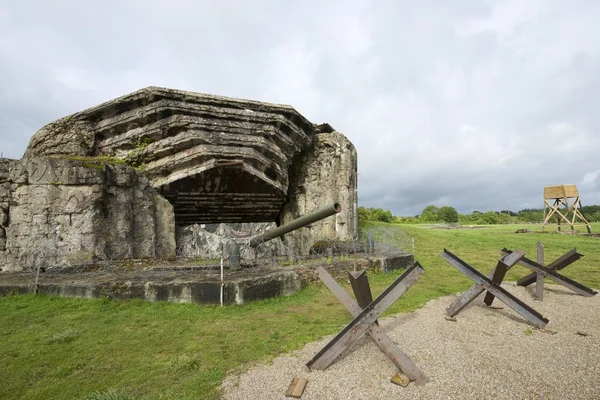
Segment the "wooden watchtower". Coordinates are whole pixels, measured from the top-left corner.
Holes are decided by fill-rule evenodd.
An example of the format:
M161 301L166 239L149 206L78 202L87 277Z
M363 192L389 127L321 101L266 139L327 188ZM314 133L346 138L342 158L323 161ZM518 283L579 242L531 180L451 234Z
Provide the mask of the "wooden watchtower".
M558 231L561 231L561 220L570 225L572 231L577 222L582 223L586 226L588 233L591 233L591 228L584 215L580 199L579 193L575 184L566 184L555 186L548 186L544 187L544 220L542 230L553 215L558 225Z

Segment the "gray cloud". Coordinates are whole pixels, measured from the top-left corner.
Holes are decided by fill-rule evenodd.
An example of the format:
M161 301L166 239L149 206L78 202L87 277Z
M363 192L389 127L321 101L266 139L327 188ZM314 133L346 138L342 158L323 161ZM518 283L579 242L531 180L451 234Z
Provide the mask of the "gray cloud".
M600 6L596 1L527 1L454 2L340 1L321 2L241 1L108 1L96 2L56 1L18 1L0 3L0 150L8 157L20 158L32 133L50 121L146 86L154 85L290 104L314 122L329 122L353 141L359 151L359 193L361 205L390 208L395 214L414 215L428 204L453 205L461 211L530 207L540 207L543 185L578 183L584 204L600 204L599 174L600 118L596 110L600 91L600 28L596 21Z

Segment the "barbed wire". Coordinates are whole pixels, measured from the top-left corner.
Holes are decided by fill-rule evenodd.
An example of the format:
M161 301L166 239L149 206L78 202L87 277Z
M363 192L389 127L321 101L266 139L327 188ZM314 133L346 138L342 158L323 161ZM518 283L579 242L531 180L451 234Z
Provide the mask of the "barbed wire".
M301 265L328 264L339 262L348 262L356 267L357 259L396 255L400 253L414 253L412 239L401 229L394 227L374 227L355 239L344 239L312 237L301 229L295 232L293 237L277 238L263 243L253 248L249 243L253 237L267 230L268 225L259 229L242 225L233 228L221 226L211 231L199 226L186 227L186 232L179 231L174 257L167 260L153 259L151 268L177 268L184 266L209 269L217 267L222 259L225 268L229 271L275 267L289 267ZM100 270L116 271L125 264L134 269L148 267L148 261L137 263L131 257L131 249L126 247L119 250L109 247L98 260L68 267L69 273L82 273ZM66 265L66 258L56 254L56 250L48 243L40 246L35 253L26 255L33 258L25 262L28 266L23 272L31 274L30 284L36 287L43 282L44 271L59 265Z
M368 231L365 236L364 240L368 243L372 240L374 248L374 252L385 255L390 255L400 252L413 253L412 239L408 237L404 230L394 227L375 227Z

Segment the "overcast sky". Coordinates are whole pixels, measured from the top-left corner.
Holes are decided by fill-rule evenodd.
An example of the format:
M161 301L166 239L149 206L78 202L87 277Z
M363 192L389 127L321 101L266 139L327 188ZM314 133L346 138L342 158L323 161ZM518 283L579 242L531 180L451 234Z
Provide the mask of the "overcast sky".
M153 85L292 105L314 123L328 122L355 143L359 156L359 204L387 208L397 215L417 215L427 204L452 205L462 212L509 208L542 207L543 185L577 183L583 204L600 204L600 1L384 1L364 1L160 0L43 1L3 0L0 4L0 151L7 157L20 159L32 134L48 122L141 88Z

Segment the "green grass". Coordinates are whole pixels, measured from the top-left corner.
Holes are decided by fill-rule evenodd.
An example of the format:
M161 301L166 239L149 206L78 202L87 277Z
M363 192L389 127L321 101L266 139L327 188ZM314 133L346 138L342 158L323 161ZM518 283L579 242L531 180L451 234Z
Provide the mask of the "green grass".
M103 169L104 164L126 164L126 160L124 160L114 156L87 156L65 155L54 155L49 158L64 159L62 160L78 161L82 162L82 166L86 168L99 169Z
M528 257L535 260L537 242L541 241L545 247L545 260L549 262L575 247L584 257L560 273L596 288L600 287L600 238L549 233L541 233L541 225L504 225L486 226L476 229L458 229L452 230L434 229L418 225L402 225L401 228L410 236L415 238L417 258L429 274L424 275L421 281L432 279L438 284L449 282L453 289L462 290L471 283L468 278L460 276L457 279L457 272L441 259L440 254L446 248L481 271L487 272L494 266L499 257L499 250L504 247L514 250L523 249ZM516 280L529 271L525 267L517 266L509 271L506 280ZM537 233L515 234L515 230L524 228ZM592 223L592 232L600 233L600 223ZM553 229L547 227L546 232ZM579 231L585 230L580 227Z
M218 386L229 371L247 367L254 362L264 362L279 354L300 348L307 343L336 332L351 320L349 315L325 287L316 284L294 295L238 306L223 307L136 301L85 300L27 295L0 297L0 399L210 399L218 397ZM498 259L501 247L524 249L530 257L534 257L536 242L541 239L546 246L546 258L550 260L575 247L586 256L562 272L566 275L592 287L600 288L600 239L550 234L513 234L520 227L539 230L539 226L498 226L467 230L443 230L414 225L401 225L408 235L415 238L417 258L426 270L425 274L386 314L410 311L422 306L430 299L464 290L472 283L439 256L445 247L482 271L489 271ZM371 274L370 280L374 293L378 294L397 277L398 273ZM523 267L514 267L507 278L513 280L527 272ZM600 224L594 224L593 231L600 232Z

